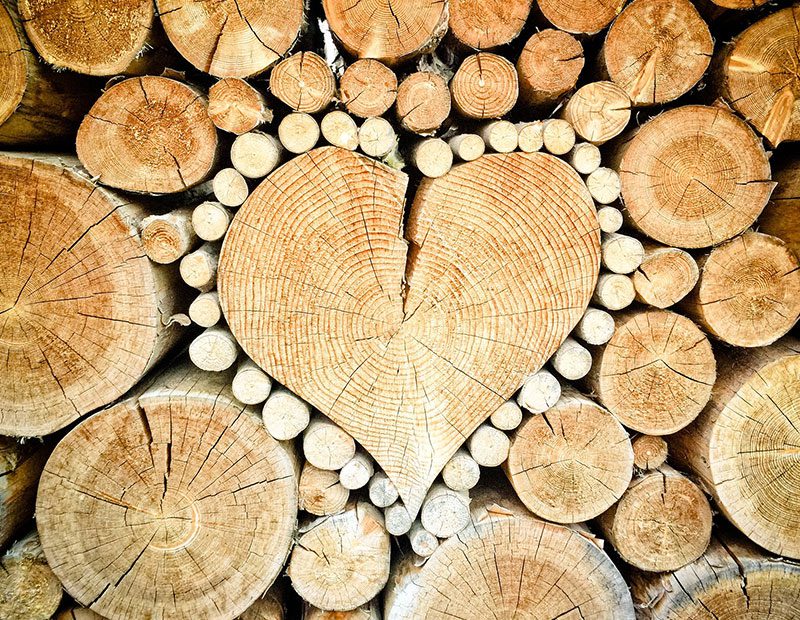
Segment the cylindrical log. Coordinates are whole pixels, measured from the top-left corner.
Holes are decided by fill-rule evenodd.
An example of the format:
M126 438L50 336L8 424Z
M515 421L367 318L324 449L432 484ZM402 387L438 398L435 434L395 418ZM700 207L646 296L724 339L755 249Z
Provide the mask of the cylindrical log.
M549 152L555 155L564 155L570 151L575 145L575 134L574 130L568 122L562 119L549 119L543 123L543 144L545 149Z
M480 52L466 58L459 67L450 83L453 105L459 113L469 118L482 119L500 118L510 111L516 103L519 93L519 83L516 69L512 63L502 56L485 52Z
M615 330L615 322L613 316L607 312L600 309L589 307L586 311L574 330L573 334L583 341L590 345L602 345L609 341L613 335Z
M668 247L653 243L644 243L644 257L642 263L632 275L637 301L662 309L672 306L685 297L695 286L699 277L699 269L696 261L692 255L685 251L677 248Z
M542 121L528 122L518 123L516 126L518 133L518 146L521 151L526 152L538 152L544 145L543 133L544 125Z
M35 530L17 542L0 558L0 613L0 617L11 619L40 620L49 620L57 610L62 598L62 587L58 578L47 564L38 535Z
M518 36L528 17L531 8L532 0L489 0L478 2L467 0L452 0L449 4L449 31L457 41L470 48L481 50L494 48L509 43Z
M264 96L256 89L241 78L223 78L210 87L208 95L208 114L212 121L219 129L238 135L249 132L257 128L260 124L271 122L273 118L273 113L267 106Z
M770 179L770 166L761 142L747 124L732 113L719 107L689 105L670 110L651 119L631 138L622 144L616 155L626 209L631 223L648 236L664 244L684 248L698 248L717 244L738 234L750 226L762 211L774 186Z
M486 147L492 151L500 153L509 153L515 150L518 145L518 132L516 127L510 122L506 120L498 120L489 122L481 128L480 133Z
M290 558L287 571L294 589L302 598L320 609L345 611L353 609L368 602L382 590L388 579L390 567L390 538L384 527L383 515L373 506L364 502L349 505L345 511L335 515L319 518L301 526L301 532Z
M236 399L245 404L254 405L263 403L269 396L272 386L272 380L266 373L251 360L247 359L239 364L236 374L233 379L231 389L233 394Z
M560 376L570 381L575 381L584 377L590 371L592 364L592 356L589 350L584 347L573 338L568 337L554 354L550 361L553 368Z
M713 50L713 40L707 25L690 0L672 0L666 3L659 0L633 0L617 17L609 30L600 54L600 61L609 77L627 93L633 105L653 105L673 101L694 87L708 68Z
M597 216L601 231L605 233L613 233L619 231L623 224L624 220L622 213L619 209L609 206L604 206L598 209Z
M367 485L374 472L374 467L371 458L362 452L357 452L342 468L339 473L339 479L342 486L349 490L356 490L362 488Z
M440 538L448 538L458 533L468 525L470 520L469 498L466 492L457 492L442 484L437 483L433 485L426 496L421 509L420 518L422 526L429 532Z
M556 404L545 413L528 417L512 435L510 453L504 469L518 497L537 516L559 523L575 523L592 519L606 510L623 495L632 477L634 456L628 434L615 417L586 397L571 389L566 389Z
M486 491L472 501L471 519L467 527L457 535L445 540L426 562L420 563L415 555L407 555L394 563L385 594L384 620L412 620L447 616L461 618L559 618L575 617L632 620L635 616L627 585L609 557L591 540L573 529L539 520L533 516L513 498L513 492L505 487L506 493Z
M336 82L331 69L323 58L311 51L300 51L279 62L271 71L269 86L272 94L296 112L316 113L322 111L331 104L336 92Z
M619 501L598 518L597 522L602 532L623 560L642 570L660 572L675 570L697 559L706 549L710 540L712 525L712 513L709 503L701 489L687 478L668 466L663 466L634 479Z
M302 0L277 0L267 4L253 0L244 0L216 5L213 10L201 4L184 5L182 0L157 0L156 4L164 29L172 44L183 57L199 70L218 77L246 77L259 74L277 62L293 47L299 36L304 20L304 4Z
M700 273L697 287L681 302L681 308L708 332L724 342L743 347L767 346L787 333L795 324L800 316L800 259L782 240L762 233L747 232L715 248L700 260Z
M595 292L593 298L593 302L609 310L616 311L621 310L629 306L635 300L635 289L632 280L629 276L622 274L601 273L598 279Z
M159 264L168 264L173 263L189 252L195 245L198 240L192 225L192 211L188 208L182 208L163 215L153 215L146 217L141 221L140 230L141 240L144 251L150 259Z
M467 445L471 456L478 464L484 467L496 467L502 464L507 458L510 442L505 432L488 424L484 423L476 429L467 441Z
M214 195L218 202L227 207L237 207L242 205L249 195L249 188L246 180L242 174L234 168L228 167L220 170L216 173L212 181L212 188Z
M368 485L368 493L370 501L378 507L383 508L390 506L396 502L399 496L397 489L388 477L382 471L378 471L372 477Z
M403 503L399 501L397 501L384 509L385 526L388 533L394 536L401 536L409 532L414 522L414 520Z
M217 147L217 130L209 117L205 99L198 91L184 83L164 77L145 76L125 80L115 84L103 93L80 125L76 141L77 154L87 171L102 184L129 191L158 194L180 192L198 184L208 178L215 163Z
M231 214L221 203L213 201L206 201L195 207L192 212L191 217L192 226L197 236L206 241L217 241L223 238L230 224L232 218Z
M153 263L146 257L137 230L147 211L136 202L100 188L76 172L78 161L73 157L26 154L17 156L0 155L0 187L14 189L0 192L0 212L6 215L0 230L0 280L0 310L3 314L0 332L0 356L4 361L4 371L0 375L0 434L29 437L52 433L85 414L114 401L134 385L165 354L182 333L176 324L169 325L171 316L185 307L175 272Z
M510 431L518 427L522 420L523 415L519 406L513 401L509 400L499 407L491 416L490 420L493 426L501 430Z
M548 410L551 407L556 404L561 394L561 386L558 380L553 374L543 369L526 378L517 396L517 402L519 406L533 413L541 413Z
M627 93L619 86L612 82L607 81L591 82L583 86L572 95L563 110L563 116L573 127L577 135L593 144L600 145L619 135L627 126L631 117L631 103Z
M691 470L714 497L716 504L730 521L756 543L774 553L800 559L800 483L792 468L800 443L800 343L790 337L768 347L751 349L729 349L718 359L719 371L712 399L694 424L669 440L672 461Z
M578 34L594 34L600 31L610 24L623 8L625 0L615 0L608 2L597 2L593 0L572 0L568 2L561 0L537 0L538 7L546 19L556 27L567 32Z
M484 140L480 135L468 133L464 133L455 136L448 141L455 157L462 161L473 161L485 153L485 144Z
M644 259L645 253L643 245L637 238L617 233L603 235L601 246L601 256L603 266L613 273L630 274L639 268Z
M340 484L338 472L319 469L306 462L303 467L299 483L299 508L317 516L333 515L341 512L345 509L351 492Z
M282 148L278 139L268 134L260 132L249 132L237 137L233 142L230 153L231 162L234 168L246 178L256 179L264 177L272 171L279 164Z
M57 445L42 475L36 506L37 525L47 560L72 598L108 618L139 618L164 616L234 618L246 610L276 579L288 555L297 522L297 459L290 446L276 443L261 425L256 409L243 409L230 392L231 373L209 374L185 365L165 373L139 394L103 411L78 425Z
M358 127L354 119L346 112L339 110L335 110L326 114L320 123L320 129L323 137L329 144L349 150L354 150L359 146L358 135Z
M663 437L643 434L639 434L631 440L631 444L633 449L634 465L638 470L646 471L656 469L665 463L668 455L668 445Z
M319 125L315 119L307 113L294 112L284 117L278 127L278 134L281 144L290 152L296 154L304 153L312 149L318 142L320 135L320 130Z
M569 163L581 174L588 175L599 169L601 162L601 154L599 148L590 142L582 142L575 145L569 154Z
M348 112L362 118L384 115L395 102L398 90L398 80L394 71L379 61L367 57L367 59L357 60L346 68L340 79L340 97Z
M480 466L476 460L464 449L459 449L450 459L444 467L442 471L442 478L446 486L455 491L467 491L477 485L480 478Z
M441 139L437 138L429 138L421 141L413 148L412 155L413 163L424 176L432 178L437 178L444 175L451 169L453 161L453 153L448 143Z
M604 205L610 204L614 202L619 198L621 190L621 183L619 175L615 170L607 167L600 167L586 177L586 185L592 197L596 203Z
M401 82L397 89L396 112L397 118L404 129L420 134L431 134L436 131L449 116L451 109L451 95L446 82L440 75L427 71L419 71L411 74Z
M408 534L410 543L413 551L419 556L425 558L429 557L435 552L439 545L439 539L433 534L424 528L420 522L415 522Z
M762 213L758 220L758 231L780 238L800 257L800 156L795 156L788 159L773 157L770 161L773 173L773 178L777 183L767 206Z
M33 516L36 493L39 477L49 454L49 450L37 442L33 441L22 444L9 437L0 437L0 547L5 548L13 536L20 533L20 528L28 524Z
M355 455L355 443L352 437L336 424L320 415L311 421L303 434L303 451L306 458L309 462L320 469L339 470Z
M215 326L207 329L193 340L189 347L189 357L194 365L205 371L212 372L220 372L228 369L235 363L239 352L238 344L230 332L225 327Z
M582 44L575 38L562 30L546 29L532 35L521 52L516 64L519 80L519 90L520 100L529 106L540 108L555 104L559 98L574 88L584 66L584 58Z
M199 248L183 257L180 262L179 269L181 278L186 284L203 292L207 292L214 288L216 281L216 277L219 254L219 245L207 242Z
M381 158L386 156L393 151L397 144L397 136L391 124L385 119L381 117L373 117L365 121L359 129L359 146L364 153L372 157Z
M716 376L715 359L708 339L693 322L683 316L664 310L639 310L618 314L616 331L608 343L594 351L594 365L587 379L593 394L627 427L646 434L661 435L674 433L694 420L709 400Z
M263 406L262 415L264 424L268 431L276 440L290 440L295 438L309 426L311 414L311 406L305 401L286 389L276 389L269 397ZM312 441L310 445L312 449L316 442Z
M195 298L189 306L188 313L191 320L198 325L205 328L214 326L221 320L222 314L217 291L211 291L206 293L202 293Z

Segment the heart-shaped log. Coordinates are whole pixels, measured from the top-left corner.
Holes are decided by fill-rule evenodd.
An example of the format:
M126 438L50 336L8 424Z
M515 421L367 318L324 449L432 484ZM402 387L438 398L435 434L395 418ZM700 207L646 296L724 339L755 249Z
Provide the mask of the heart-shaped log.
M406 175L365 157L340 149L325 147L303 154L273 172L254 192L235 217L223 248L217 275L221 305L235 336L248 354L269 373L340 425L368 450L395 483L410 513L416 514L431 482L469 434L517 390L525 377L542 366L578 321L589 302L599 270L599 231L593 202L580 177L560 159L541 153L486 156L456 167L442 178L422 180L412 204L404 240L403 219Z

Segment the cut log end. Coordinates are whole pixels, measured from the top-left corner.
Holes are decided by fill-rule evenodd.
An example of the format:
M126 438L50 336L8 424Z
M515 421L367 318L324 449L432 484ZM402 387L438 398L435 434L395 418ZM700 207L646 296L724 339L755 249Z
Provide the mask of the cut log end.
M263 406L262 415L265 427L274 438L280 440L292 440L307 429L310 423L311 413L311 406L302 399L285 389L278 389L270 395ZM312 438L309 443L309 449L313 451L318 449L317 440ZM349 447L345 447L345 453L349 454ZM317 459L312 456L319 463L321 459ZM345 437L344 442L349 445Z
M316 516L322 516L338 514L344 510L349 500L350 492L340 484L338 472L319 469L307 462L303 467L299 483L299 508Z
M271 122L273 118L273 113L267 106L263 95L244 80L239 78L223 78L210 87L208 95L208 114L214 124L221 130L238 135L244 134L257 128L261 124Z
M692 255L683 250L648 243L645 247L645 254L642 263L632 276L637 300L657 308L666 308L675 304L685 297L695 286L699 277L699 271L697 263Z
M340 93L342 101L350 113L362 118L366 118L383 115L395 103L398 89L398 80L394 71L379 61L372 59L362 59L354 62L346 68L340 79Z
M481 52L465 59L451 80L450 89L455 109L461 114L469 118L480 119L500 118L511 110L516 103L519 93L519 83L516 69L513 64L502 56L485 52Z
M248 359L239 364L236 374L232 382L231 389L233 394L236 399L245 404L252 405L263 403L269 395L272 388L272 381L270 377L254 363Z
M296 154L304 153L312 149L318 143L320 136L320 130L319 125L315 119L307 113L294 112L284 117L278 128L278 134L281 144L290 152Z
M470 48L477 49L490 49L509 43L519 35L530 13L532 0L491 0L476 3L469 0L452 0L449 7L449 30L457 41Z
M442 470L442 478L446 486L455 491L467 491L477 485L480 478L480 466L476 460L465 450L462 449L455 453Z
M237 207L242 205L249 195L249 188L246 180L242 174L234 168L223 168L217 172L212 181L212 187L214 195L218 202L227 207Z
M632 440L632 444L634 459L634 466L638 469L644 471L656 469L665 463L668 455L668 444L662 437L649 435L640 434Z
M405 129L420 134L429 134L435 132L449 116L451 109L451 96L446 82L440 75L430 72L423 71L414 73L404 79L400 84L397 91L396 112L398 120Z
M470 522L469 498L466 493L454 491L443 484L434 484L430 490L423 503L420 517L421 523L425 530L439 538L449 538L464 529Z
M628 94L621 88L612 82L602 81L585 84L571 96L564 109L563 115L572 125L579 136L593 144L603 144L620 134L627 126L631 117L631 103Z
M516 66L519 77L520 99L528 105L540 108L555 103L560 97L574 88L584 66L584 58L582 45L576 38L561 30L546 29L532 35L523 49L517 61Z
M301 51L286 58L277 64L270 73L270 90L273 95L296 112L314 113L322 111L332 103L336 90L336 82L331 69L323 58L311 51Z
M230 224L232 218L231 214L221 203L213 201L205 201L192 210L191 220L194 231L198 237L206 241L218 241L223 238Z
M33 620L47 620L54 615L61 601L62 595L61 583L48 564L44 556L38 534L34 531L10 547L0 559L0 614L2 618L23 618Z
M320 129L323 137L329 144L349 150L354 150L359 146L358 135L358 127L354 119L348 114L340 110L334 110L325 115L320 124Z
M537 0L538 7L547 20L558 28L569 33L580 34L595 34L610 24L619 14L625 4L624 0L615 0L608 2L597 2L593 0L574 0L567 2L560 0Z
M271 172L279 163L282 149L278 139L268 134L257 132L249 132L239 136L234 140L230 153L231 162L234 168L244 177L254 179L262 178Z
M167 264L175 262L189 252L198 238L192 226L192 215L190 209L180 209L164 215L154 215L144 218L141 223L141 241L145 252L150 259L159 264Z
M310 422L303 435L303 451L306 458L312 465L321 469L340 470L355 454L355 443L352 437L337 425L325 418L319 417Z

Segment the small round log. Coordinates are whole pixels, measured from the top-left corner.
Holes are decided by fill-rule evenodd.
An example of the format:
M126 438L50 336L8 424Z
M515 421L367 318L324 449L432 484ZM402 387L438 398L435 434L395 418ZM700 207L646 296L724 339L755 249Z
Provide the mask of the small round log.
M561 30L576 34L596 34L611 23L619 14L625 4L625 0L614 0L607 2L597 2L593 0L572 0L568 2L561 0L537 0L538 7L548 21Z
M381 117L373 117L365 121L359 129L359 146L364 153L372 157L381 158L386 156L392 152L397 144L397 136L391 124L385 119Z
M421 141L413 148L412 155L413 163L420 173L429 178L438 178L449 172L453 163L453 152L447 142L438 138L429 138Z
M695 286L699 277L699 269L696 261L692 255L681 249L668 247L653 243L648 242L644 244L644 257L640 266L632 275L637 301L662 309L672 306L685 297Z
M251 360L246 359L239 364L231 385L231 389L235 398L241 402L248 405L254 405L263 403L268 397L272 388L272 381L270 377Z
M375 599L367 604L348 611L331 611L321 610L305 602L303 605L303 620L381 620L381 616L379 603L379 599Z
M233 142L230 153L231 162L234 168L246 178L256 179L264 177L276 167L280 161L282 150L280 142L274 137L268 134L253 131L239 136Z
M600 167L586 177L586 185L595 202L602 205L607 205L613 203L620 197L621 187L621 183L619 175L615 170L607 167Z
M212 190L217 201L227 207L237 207L242 205L249 195L249 188L246 180L242 174L234 168L229 167L221 169L217 172L212 181Z
M543 140L544 148L549 152L555 155L564 155L572 150L575 144L576 138L575 132L571 125L566 121L562 119L551 119L543 122Z
M481 50L494 48L511 42L518 36L527 19L531 9L532 0L490 0L479 2L468 0L452 0L449 5L449 31L457 41L470 48Z
M439 545L439 541L437 537L423 527L421 523L415 522L408 534L412 550L419 556L425 558L429 557L435 552Z
M426 496L421 509L420 518L422 526L429 532L439 538L449 538L464 529L470 523L469 496L464 492L456 492L442 484L434 484Z
M281 582L279 581L259 598L242 614L236 620L285 620L286 616L286 610L284 604L284 596Z
M284 441L294 439L309 427L311 416L311 405L288 390L280 388L270 394L265 403L262 410L262 416L264 424L270 434L276 439ZM313 451L316 444L314 439L309 444Z
M192 210L187 208L181 208L163 215L152 215L145 218L141 221L140 228L141 241L144 250L149 259L159 264L168 264L173 263L189 252L195 245L198 240L192 225Z
M340 427L327 419L320 416L311 421L303 434L303 451L307 460L317 468L330 470L340 470L355 454L355 443L352 437Z
M584 377L590 371L592 364L592 356L589 350L572 338L568 337L551 358L550 362L554 370L561 376L569 381L575 381Z
M232 219L231 213L221 203L214 201L205 201L192 210L191 219L192 227L197 236L205 241L217 241L223 238L229 226Z
M466 58L461 64L452 79L450 85L453 105L460 114L469 118L482 119L500 118L510 111L516 103L519 93L519 83L516 69L513 64L502 56L485 52L480 52Z
M459 449L450 459L444 467L442 471L442 478L446 486L455 491L467 491L477 485L480 478L480 466L476 460L464 449Z
M578 89L569 99L563 111L563 117L573 126L577 135L593 144L600 145L619 135L627 127L631 117L631 103L628 94L619 86L612 82L606 81L600 81L587 84Z
M320 123L320 129L323 137L329 144L349 150L353 151L359 146L358 135L358 127L354 119L346 112L339 110L335 110L326 114Z
M399 501L397 501L384 509L385 526L388 533L394 536L401 536L408 533L413 525L414 519L409 513L406 507Z
M182 279L186 284L203 292L207 292L215 287L217 268L219 256L219 245L207 242L195 251L184 256L180 262L180 274Z
M517 148L519 135L516 127L510 122L506 120L496 120L488 123L481 128L480 135L484 141L486 147L492 151L500 153L509 153L513 151Z
M215 290L206 293L202 293L195 298L190 305L188 311L189 317L193 322L201 327L211 327L217 324L222 317L218 294Z
M496 467L502 464L508 456L509 445L509 439L505 432L488 424L484 423L477 428L470 437L467 442L467 446L471 456L478 464L484 467Z
M340 513L344 510L349 500L350 492L340 484L338 472L328 470L318 469L306 461L303 467L299 482L299 508L316 516L326 516Z
M323 58L311 51L301 51L287 57L276 65L271 71L269 86L272 94L296 112L316 113L322 111L331 104L336 92L336 82L331 69Z
M601 154L599 148L590 142L583 142L575 145L569 154L569 162L580 174L589 175L598 169L601 163Z
M320 130L319 125L315 119L307 113L293 112L284 117L278 127L278 136L281 143L290 153L299 154L304 153L312 149L317 143L320 137Z
M399 496L397 489L388 477L382 471L378 471L373 476L368 484L368 493L370 501L376 506L380 508L384 508L390 506L396 502Z
M479 134L466 133L464 134L458 134L449 140L449 144L455 157L462 161L473 161L485 153L485 143L483 138Z
M601 246L601 258L603 266L613 273L630 274L639 268L644 259L645 253L642 243L636 237L615 233L603 235Z
M189 357L194 365L202 370L210 372L220 372L228 369L235 363L239 353L238 343L229 331L225 327L215 326L207 329L193 340L189 347Z
M613 316L607 312L597 308L589 307L586 311L574 330L573 334L586 343L595 346L604 344L610 340L614 333L615 329L615 322Z
M541 413L548 410L551 407L556 404L561 394L561 386L558 380L553 374L546 370L542 369L525 379L523 384L517 396L517 402L519 406L533 413Z
M637 469L642 471L655 470L665 463L668 455L668 445L663 437L643 434L639 434L631 440L634 459L634 465Z
M348 112L358 117L365 118L384 115L395 102L398 91L398 81L395 72L378 60L368 58L355 61L346 68L340 79L340 97Z
M357 452L342 468L339 473L339 480L341 485L348 490L355 490L360 489L366 486L374 473L374 466L372 461L369 456L362 452Z
M520 100L529 106L540 108L554 104L564 95L576 86L585 62L582 45L576 38L561 30L545 29L533 34L526 43L516 63L519 81Z
M534 122L518 123L516 126L518 133L518 146L521 151L530 153L540 151L544 145L543 133L544 125L542 121L532 121Z
M420 134L432 134L442 125L449 115L451 110L451 95L445 80L438 74L426 71L419 71L411 74L401 82L397 89L396 110L397 119L405 130Z
M490 420L493 426L501 430L510 431L518 427L522 420L523 415L519 406L513 401L507 401L502 405L491 415Z
M622 274L601 273L598 279L596 289L593 298L593 302L609 310L616 311L621 310L629 306L635 300L635 289L632 280L629 276Z
M241 78L223 78L210 87L208 95L208 114L215 126L224 131L238 135L252 131L262 124L271 122L273 118L273 113L267 106L264 96L256 89Z
M599 208L597 214L598 221L601 231L605 233L613 233L619 231L624 222L624 219L621 211L614 207L604 206Z
M61 601L62 595L62 586L58 578L47 564L38 535L35 530L9 548L0 559L0 613L0 617L10 619L15 618L29 620L49 620L55 613Z

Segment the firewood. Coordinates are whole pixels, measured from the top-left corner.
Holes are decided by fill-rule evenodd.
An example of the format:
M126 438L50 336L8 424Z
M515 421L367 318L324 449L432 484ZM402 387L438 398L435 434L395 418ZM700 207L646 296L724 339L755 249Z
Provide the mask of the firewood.
M209 117L205 98L194 88L182 82L164 77L146 76L124 80L106 90L92 107L80 126L76 141L77 154L85 169L102 184L129 191L148 193L171 193L183 191L207 179L215 163L217 147L217 130Z
M368 484L368 493L370 501L378 507L383 508L390 506L396 502L399 496L397 489L385 473L378 471L373 476Z
M516 103L519 93L519 83L516 69L512 63L502 56L485 52L480 52L466 58L461 64L450 82L450 88L453 105L460 114L469 118L482 119L500 118L511 110Z
M577 34L593 34L597 33L609 25L620 12L625 4L624 0L615 0L611 2L598 3L591 0L579 0L566 3L560 0L536 0L540 10L548 21L558 28L567 32Z
M208 374L184 364L155 379L144 391L82 422L60 441L42 474L36 506L37 523L45 555L67 591L78 602L109 618L140 618L166 615L233 618L245 611L276 579L288 555L297 522L297 459L291 446L274 441L262 426L255 409L245 408L233 398L230 389L232 373Z
M157 0L156 5L162 24L171 43L183 57L199 70L218 77L248 77L261 73L277 62L293 47L299 36L304 20L304 6L302 0L283 0L266 5L250 0L221 4L211 12L204 7L191 5L187 8L181 0Z
M435 0L396 0L391 8L383 7L379 9L367 3L352 4L343 0L323 0L322 4L330 29L348 53L358 58L367 57L377 59L389 65L395 65L432 50L446 32L448 15L447 6Z
M409 532L415 521L403 503L397 501L384 509L385 526L388 533L394 536L401 536Z
M350 113L361 118L366 118L383 115L395 102L398 90L398 80L394 71L379 61L371 58L357 60L346 68L340 79L340 95L342 102Z
M316 113L322 111L331 104L336 92L336 82L331 69L323 58L311 51L301 51L287 57L276 65L271 71L269 86L272 94L296 112Z
M339 473L339 479L342 486L349 490L356 490L366 486L374 473L374 467L370 457L362 452L357 452L342 468Z
M800 91L797 84L795 64L788 67L783 59L794 57L800 45L800 34L796 25L800 20L800 7L796 5L770 14L743 31L724 51L715 79L720 94L775 147L784 141L800 141L800 112L797 103Z
M569 99L563 111L563 116L573 127L578 135L589 142L598 145L605 143L620 134L626 127L630 121L631 115L631 102L627 93L615 83L606 81L600 81L587 84L578 89Z
M655 470L665 463L668 455L668 445L663 437L643 434L639 434L632 439L631 444L633 449L634 465L637 469L642 471Z
M231 214L221 203L214 201L205 201L193 209L191 216L192 227L199 238L208 241L217 241L223 238L230 224L232 218Z
M348 505L345 511L335 515L318 518L301 526L299 537L290 557L287 571L294 589L304 600L321 609L348 611L366 603L378 594L387 582L390 568L390 538L384 527L383 517L375 507L365 501Z
M433 534L424 528L420 522L415 522L408 534L412 550L419 556L425 558L429 557L435 552L439 545L439 539Z
M774 553L800 559L800 512L798 508L798 483L787 468L797 452L799 423L796 404L800 398L798 375L800 371L800 344L794 338L786 338L768 347L749 349L730 349L718 358L719 371L712 399L694 424L669 440L670 455L674 462L686 467L699 478L725 516L754 542Z
M385 119L381 117L373 117L365 121L359 129L359 146L364 153L373 157L381 158L391 153L396 146L397 142L397 136L391 124Z
M588 142L582 142L575 145L569 154L569 162L578 172L585 175L589 175L598 169L601 163L601 154L599 148L593 144Z
M444 140L437 138L429 138L421 141L413 148L412 155L413 162L422 175L427 177L436 178L444 175L451 169L453 162L453 153L449 145Z
M451 458L444 467L442 471L442 478L446 486L455 491L467 491L477 485L480 478L480 466L470 454L465 449L460 449Z
M624 222L624 219L621 211L614 207L604 206L598 209L597 216L601 231L605 233L613 233L619 231Z
M184 256L180 262L180 276L186 284L203 292L207 292L214 288L216 281L216 277L219 254L219 245L208 242L196 250Z
M550 361L553 368L560 376L570 381L575 381L584 377L590 371L592 364L592 357L590 351L572 338L568 337L557 350Z
M293 112L284 117L278 127L278 136L281 143L289 152L296 154L300 154L311 150L318 142L320 135L320 129L316 120L307 113Z
M493 426L501 430L510 431L518 427L522 420L522 412L519 406L514 401L507 401L496 410L491 416L490 420Z
M630 305L635 299L635 289L632 280L629 276L621 274L601 273L598 279L595 292L593 298L593 302L609 310L615 311L624 309Z
M303 435L303 451L306 458L309 462L320 469L339 470L355 455L355 444L353 437L336 424L324 417L319 416L311 420Z
M486 467L497 467L505 461L508 455L509 445L509 440L507 435L502 431L488 424L484 423L477 428L470 437L467 442L468 449L473 459L480 465Z
M484 140L480 135L469 133L464 133L455 136L448 141L455 157L462 161L473 161L485 153L485 144Z
M586 185L595 202L604 205L610 204L614 202L619 198L621 189L621 183L619 175L615 170L605 167L600 167L586 177Z
M214 195L218 202L227 207L237 207L242 205L249 195L249 188L246 180L242 174L235 168L230 167L221 169L217 172L212 181L212 188Z
M631 274L641 266L645 256L644 246L636 237L615 233L603 235L601 246L601 255L603 267L614 273Z
M584 66L584 58L582 44L575 38L562 30L546 29L532 35L525 45L517 61L516 66L519 78L519 88L520 100L529 106L540 109L554 104L564 95L575 87Z
M544 145L543 135L544 125L542 121L532 121L534 122L518 123L516 126L518 134L518 146L521 151L526 152L538 152Z
M467 0L451 0L449 8L449 30L456 40L470 48L481 50L494 48L508 43L516 39L525 24L531 9L532 0L496 0L478 3Z
M265 133L254 131L239 135L233 142L230 153L231 162L234 168L246 178L258 179L267 175L277 166L280 161L282 149L280 143L277 138Z
M472 500L471 519L465 530L443 542L426 562L420 563L414 554L406 555L394 563L384 597L386 620L408 620L441 616L442 609L452 616L464 618L487 618L498 614L498 601L503 601L503 617L534 618L570 617L634 619L634 610L626 584L609 557L593 542L578 531L536 519L516 500L507 488L506 493L486 491Z
M29 437L52 433L85 414L113 402L142 378L182 335L178 326L170 323L170 317L184 308L176 273L147 260L137 231L147 212L137 201L100 188L76 172L79 163L74 157L18 154L0 156L0 186L14 191L0 191L0 210L5 216L0 232L0 273L4 273L0 305L4 314L0 354L6 362L0 380L0 434Z
M48 565L43 553L39 537L35 530L17 542L0 558L0 618L17 618L29 620L47 620L52 617L61 602L62 594L61 583Z
M140 235L143 248L148 257L155 262L161 264L168 264L173 263L185 255L196 245L197 237L192 225L192 211L188 208L181 208L163 215L152 215L144 218L140 225Z
M304 603L303 614L303 620L381 620L380 608L378 600L374 600L369 603L348 611L331 611L321 610L307 603Z
M767 346L787 333L795 324L800 316L800 259L782 240L762 233L747 232L715 248L708 254L700 258L700 273L698 283L692 293L681 302L681 308L708 332L724 342L743 347Z
M255 405L263 403L268 397L272 388L272 379L251 360L246 359L238 365L237 371L232 381L231 390L235 398L241 402L248 405Z
M396 108L397 119L405 130L424 135L434 133L449 116L451 109L451 93L444 78L437 74L429 71L419 71L411 74L401 82L397 89Z
M32 518L39 477L49 454L47 447L33 442L22 444L9 437L0 437L0 546L5 548L11 540Z
M699 277L699 269L696 261L693 256L683 250L649 242L644 244L644 257L641 264L633 274L632 279L636 292L637 301L659 308L666 308L675 304L685 297L695 286Z
M340 110L335 110L326 114L323 118L320 124L320 128L322 135L327 142L332 145L350 150L354 150L359 146L358 135L358 127L354 119L348 114Z
M778 183L767 206L758 219L758 227L761 232L780 238L800 257L800 157L795 157L788 160L772 158L771 162L774 180Z
M555 155L564 155L570 151L575 144L575 134L574 130L568 122L561 119L551 119L544 122L543 129L543 140L544 148L549 152Z
M208 292L199 294L192 302L189 307L188 312L190 318L193 322L201 327L211 327L217 324L222 317L217 290Z
M673 618L677 620L690 620L698 618L769 618L779 620L790 620L797 616L800 585L800 568L796 563L766 554L741 536L733 536L728 532L716 532L703 556L674 572L662 574L633 570L627 575L632 595L642 620L655 620L663 618Z
M628 4L609 29L600 56L600 61L610 78L626 92L634 106L660 104L675 100L695 86L708 68L713 49L713 39L706 23L690 0L673 0L666 4L659 0L636 0Z
M573 389L566 389L557 403L546 412L528 417L513 434L509 456L504 469L518 497L537 516L560 523L575 523L592 519L606 510L623 495L632 477L634 456L627 433L620 423L607 411Z
M340 484L338 472L328 470L318 469L306 461L303 467L299 483L299 508L314 515L323 516L337 514L344 510L349 500L350 492Z
M288 390L279 388L270 394L263 407L262 414L265 427L276 440L289 440L293 439L302 433L308 428L311 417L311 408L309 404ZM311 446L315 445L312 440Z
M225 327L215 326L207 329L193 340L189 347L189 357L194 365L203 370L211 372L219 372L229 369L236 361L239 351L238 344L235 339Z
M447 538L456 534L462 530L468 525L470 520L469 499L467 493L454 491L443 484L437 484L432 486L423 502L420 517L422 526L429 532L440 538Z
M595 351L593 369L587 377L588 384L603 406L610 410L625 426L643 433L661 435L675 433L695 419L710 398L715 379L715 360L710 343L697 326L685 317L665 310L636 310L618 314L616 330L609 342Z
M650 120L617 151L623 196L631 224L653 239L667 245L684 248L698 248L717 244L738 234L750 226L762 211L774 186L770 179L770 167L763 147L756 135L743 121L730 112L721 108L690 105L672 109ZM699 162L703 164L689 168L688 162Z
M510 122L506 120L499 120L489 122L480 129L480 135L484 141L486 147L491 151L502 153L509 153L515 150L518 145L518 132L516 127Z
M590 345L601 345L607 343L611 338L615 330L615 322L613 317L607 312L597 308L589 307L577 325L573 333L576 337Z
M240 78L223 78L210 87L208 95L208 114L215 126L224 131L238 135L244 134L253 130L263 124L273 121L273 112L269 108L263 95L255 88Z
M526 378L517 396L517 401L519 406L533 413L541 413L548 410L551 407L556 404L561 394L561 386L556 377L546 370L543 369Z

